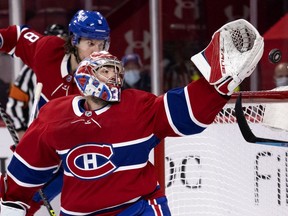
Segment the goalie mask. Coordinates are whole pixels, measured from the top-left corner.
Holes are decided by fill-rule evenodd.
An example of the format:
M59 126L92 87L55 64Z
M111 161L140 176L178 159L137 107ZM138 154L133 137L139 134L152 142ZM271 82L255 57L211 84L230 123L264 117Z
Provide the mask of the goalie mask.
M74 79L81 93L85 96L93 96L109 102L119 102L120 100L121 89L123 82L124 71L121 63L116 57L105 51L91 53L90 58L87 58L81 61L76 72L75 71ZM113 73L110 72L113 71Z

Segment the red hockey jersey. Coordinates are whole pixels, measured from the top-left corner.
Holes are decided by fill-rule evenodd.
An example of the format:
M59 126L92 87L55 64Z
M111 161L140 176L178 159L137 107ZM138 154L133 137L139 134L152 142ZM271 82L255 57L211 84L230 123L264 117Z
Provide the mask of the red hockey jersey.
M163 195L157 188L158 184L153 165L148 160L149 153L162 139L168 136L182 136L199 133L205 129L207 125L211 123L216 115L228 100L219 95L214 88L207 83L203 78L183 88L171 90L159 97L143 91L129 89L122 91L121 103L111 104L96 111L84 110L84 97L73 95L52 100L41 109L38 117L31 125L19 144L8 168L8 190L5 197L6 200L20 200L27 203L31 200L31 196L56 172L61 160L64 171L64 183L61 196L61 215L92 215L110 212L114 216L116 211L141 198L156 198Z
M65 96L69 94L78 94L79 90L74 82L72 74L69 74L69 70L68 59L70 58L70 54L65 54L64 45L65 41L59 37L55 36L44 36L24 26L11 26L6 29L0 29L0 51L5 52L13 56L20 57L25 64L32 68L35 73L37 78L37 82L41 82L43 86L41 97L41 105L50 100L61 96Z

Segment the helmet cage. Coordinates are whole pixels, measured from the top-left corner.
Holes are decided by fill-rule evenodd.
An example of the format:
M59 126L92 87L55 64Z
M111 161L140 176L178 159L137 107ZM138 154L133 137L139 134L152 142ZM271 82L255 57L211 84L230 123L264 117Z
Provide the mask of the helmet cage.
M98 65L93 67L92 69L93 73L97 76L104 76L100 74L99 71L102 68L109 67L113 67L115 70L115 78L111 78L111 77L105 79L107 79L106 83L107 85L111 84L117 86L122 87L123 83L124 74L123 73L123 69L121 65L120 61L117 61L117 62L113 60L101 59L103 60L97 60L99 61L98 63L102 61L102 65Z
M124 71L121 62L116 59L102 58L97 58L93 59L93 58L86 59L81 62L75 74L74 78L77 85L81 93L85 96L93 96L101 99L106 101L115 102L119 102L120 100L121 88L123 84ZM106 82L100 81L99 77L105 77L99 73L99 70L104 67L115 67L115 76L106 78Z

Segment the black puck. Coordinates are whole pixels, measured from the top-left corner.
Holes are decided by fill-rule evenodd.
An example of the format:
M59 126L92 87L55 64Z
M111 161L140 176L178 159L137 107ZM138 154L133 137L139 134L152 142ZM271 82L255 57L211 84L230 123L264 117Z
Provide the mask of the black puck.
M273 49L269 52L269 56L268 57L270 62L274 64L278 63L281 59L282 55L281 51L278 49Z

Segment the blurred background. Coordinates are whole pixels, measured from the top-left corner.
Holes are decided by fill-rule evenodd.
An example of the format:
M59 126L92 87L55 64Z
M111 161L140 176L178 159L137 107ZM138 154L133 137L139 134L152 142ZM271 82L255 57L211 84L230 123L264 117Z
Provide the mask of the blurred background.
M150 79L158 84L158 92L152 87L153 92L162 93L171 88L185 85L192 80L199 79L199 75L189 58L203 49L209 42L213 33L224 24L235 19L243 18L251 22L265 38L265 49L263 57L256 71L251 78L242 83L238 90L244 91L251 90L267 90L275 87L274 76L274 70L277 65L269 62L268 54L271 49L278 48L282 53L282 58L280 62L288 61L288 0L199 0L90 0L0 0L0 27L4 28L13 24L25 24L42 33L49 24L56 23L68 26L70 20L76 11L81 9L96 10L102 13L107 19L111 29L111 41L110 52L120 58L126 54L137 53L141 57L144 68L149 72L153 71L157 75ZM0 77L4 83L11 83L19 70L11 57L1 54L0 59L0 66L1 70Z

